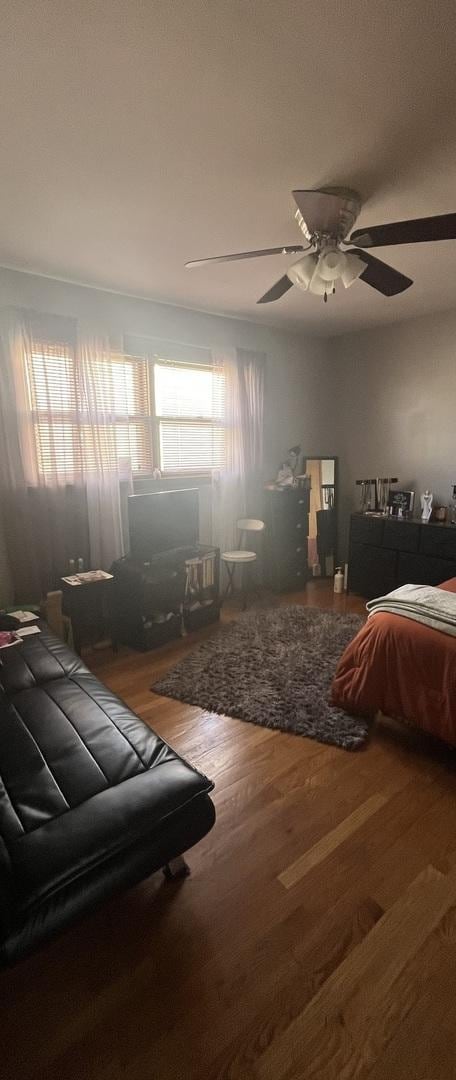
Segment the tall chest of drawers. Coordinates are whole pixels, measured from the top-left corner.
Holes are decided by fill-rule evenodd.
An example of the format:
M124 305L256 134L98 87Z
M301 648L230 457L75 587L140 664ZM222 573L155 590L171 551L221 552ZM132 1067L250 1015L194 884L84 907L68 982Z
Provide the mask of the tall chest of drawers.
M369 599L381 595L407 583L436 585L456 575L456 526L444 523L424 523L420 521L356 514L351 514L350 525L348 589Z
M265 541L265 581L275 591L285 591L304 587L308 578L308 542L310 485L298 488L287 487L283 488L265 489L264 497Z

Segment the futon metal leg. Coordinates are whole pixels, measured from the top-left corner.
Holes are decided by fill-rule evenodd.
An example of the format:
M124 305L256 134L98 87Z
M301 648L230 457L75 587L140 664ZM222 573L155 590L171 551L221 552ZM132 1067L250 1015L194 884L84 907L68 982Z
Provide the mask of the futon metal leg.
M165 865L163 871L165 878L169 881L188 876L190 873L190 869L183 856L178 856Z

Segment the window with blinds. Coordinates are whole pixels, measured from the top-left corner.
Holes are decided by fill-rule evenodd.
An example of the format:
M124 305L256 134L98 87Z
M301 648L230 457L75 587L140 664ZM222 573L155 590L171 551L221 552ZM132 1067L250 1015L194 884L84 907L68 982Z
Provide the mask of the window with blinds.
M154 363L154 384L155 412L160 468L165 473L199 473L223 466L225 451L225 382L223 374L208 366L159 360Z
M125 463L135 473L151 472L152 466L151 422L147 364L142 358L117 355L92 359L85 369L68 344L50 343L35 343L25 358L28 390L33 427L38 472L44 480L57 477L69 480L88 471Z

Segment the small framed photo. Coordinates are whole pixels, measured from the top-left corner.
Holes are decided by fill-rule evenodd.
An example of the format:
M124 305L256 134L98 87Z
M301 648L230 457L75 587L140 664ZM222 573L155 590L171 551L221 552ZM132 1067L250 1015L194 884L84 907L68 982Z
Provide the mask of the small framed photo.
M388 505L389 513L393 516L407 516L412 514L414 505L414 497L415 493L412 491L406 491L390 490L388 497Z

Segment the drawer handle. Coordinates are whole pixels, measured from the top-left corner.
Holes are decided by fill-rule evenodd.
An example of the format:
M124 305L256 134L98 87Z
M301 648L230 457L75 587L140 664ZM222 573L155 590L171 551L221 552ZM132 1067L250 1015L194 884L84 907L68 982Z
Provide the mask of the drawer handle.
M301 576L301 571L297 571L297 572L296 576L299 577Z
M297 529L301 529L302 528L302 524L300 523L299 522L296 526Z
M303 505L304 503L304 499L299 499L298 502L299 505Z
M299 553L302 551L302 547L300 546L299 545L296 549L296 552Z

